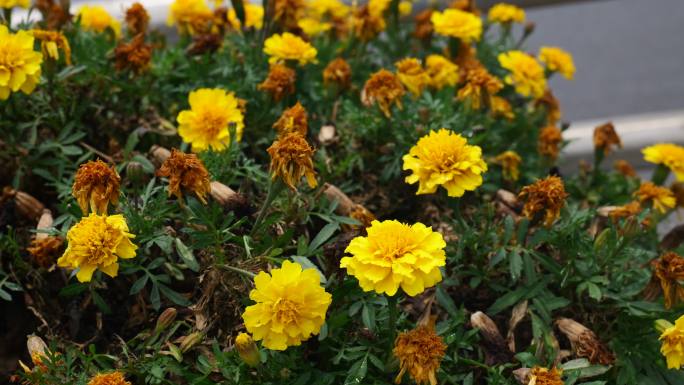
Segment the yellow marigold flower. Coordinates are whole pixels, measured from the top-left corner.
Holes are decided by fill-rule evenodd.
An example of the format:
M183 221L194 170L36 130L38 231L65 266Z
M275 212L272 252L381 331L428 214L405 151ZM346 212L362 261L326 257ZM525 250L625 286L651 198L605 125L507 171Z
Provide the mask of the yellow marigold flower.
M552 72L559 72L564 77L569 80L572 80L576 71L572 55L563 49L556 47L540 47L539 60L545 64L547 69Z
M355 9L352 20L352 24L355 36L359 39L366 42L369 41L375 37L386 28L386 23L382 15L383 14L378 14L371 11L368 5L364 5Z
M316 63L317 50L310 44L299 37L290 33L286 32L282 34L275 34L268 38L264 43L264 53L269 56L269 63L273 63L284 62L289 60L293 61L297 61L300 65L304 65L308 63Z
M260 363L260 357L258 348L255 343L253 339L249 334L245 333L239 333L235 340L235 346L241 359L248 365L252 367L257 367Z
M135 236L130 233L123 215L115 215L109 216L92 213L88 216L83 218L67 232L68 245L63 255L57 260L58 266L73 269L78 269L76 276L79 282L86 282L90 281L95 270L99 269L110 277L116 277L118 272L118 258L127 259L135 257L137 246L130 241Z
M459 69L457 65L442 55L433 54L426 57L426 71L429 77L429 85L434 88L439 90L447 86L453 87L458 83L459 77Z
M498 59L501 66L510 72L504 79L506 83L515 87L516 92L523 96L530 97L537 99L543 96L546 89L546 80L543 68L533 57L521 51L514 50L499 54Z
M540 131L538 139L538 151L541 155L546 156L553 160L557 159L560 151L560 145L562 142L562 133L560 129L553 125L548 125L550 126L543 127Z
M203 28L202 24L206 24L213 19L213 13L207 4L205 0L176 0L171 4L167 20L167 25L171 26L175 24L180 32L185 33L194 34L199 27Z
M150 66L152 55L152 45L145 43L145 34L138 34L128 43L121 41L114 50L115 70L120 71L129 70L137 74L140 74L146 71Z
M684 147L669 143L663 143L650 146L642 149L642 153L646 161L651 163L664 165L672 171L678 181L684 181Z
M190 92L189 97L190 110L181 111L178 115L177 120L179 124L178 132L182 139L192 145L193 151L202 151L209 148L220 151L230 146L231 141L229 127L234 126L237 141L241 140L244 126L243 115L238 105L238 100L233 93L220 89L209 89L203 88Z
M256 30L261 30L263 26L263 20L264 10L263 6L255 4L249 3L244 3L245 19L245 28L252 28ZM231 8L228 12L227 16L229 24L235 29L241 29L241 23L237 16L235 10Z
M306 136L308 129L308 118L306 109L298 101L294 106L285 110L277 121L273 125L280 137L281 137L290 133L297 133L302 136Z
M289 187L294 191L302 177L306 177L308 185L314 189L317 185L312 158L314 151L303 136L297 132L292 132L278 138L267 150L271 158L270 171L273 179L280 179Z
M0 0L0 8L10 9L16 7L28 8L30 5L30 0Z
M515 115L513 111L512 107L508 101L504 98L499 96L492 96L490 101L491 103L491 112L494 117L502 117L506 119L510 120L514 119Z
M544 179L539 180L530 185L524 187L519 195L520 198L524 198L526 201L523 208L522 214L530 220L534 219L536 214L540 212L544 212L544 223L546 227L551 226L556 219L560 216L560 211L564 204L567 196L562 179L556 176L550 176Z
M72 195L76 198L83 213L86 214L90 211L101 214L106 214L109 202L114 206L118 203L120 187L120 178L113 165L111 168L105 163L100 160L95 161L90 161L81 165L76 173L72 189Z
M523 9L514 5L509 4L505 3L498 3L493 6L489 9L488 16L488 20L491 22L505 24L509 24L514 22L519 23L524 23L526 15Z
M404 86L415 96L419 96L430 81L430 77L423 68L420 60L413 58L405 58L395 63L397 70L397 76Z
M103 32L109 28L114 32L116 38L120 37L121 31L121 27L120 22L110 15L103 6L93 6L85 5L80 7L77 14L77 18L80 18L80 24L84 31L99 32L97 33Z
M402 377L407 371L417 384L424 384L437 385L436 373L440 366L441 361L445 354L447 347L442 338L435 333L434 327L428 325L424 325L407 332L401 333L396 339L394 346L393 353L400 363L400 371L395 380L397 384L401 383Z
M558 101L553 94L550 89L546 89L542 97L536 100L534 104L536 108L543 106L546 110L546 117L548 125L556 125L561 118L561 114L560 105Z
M669 327L663 331L659 339L662 341L661 352L666 359L668 369L680 369L684 362L684 314L675 321L675 324Z
M643 182L634 194L634 196L642 203L647 202L651 202L654 209L658 210L661 213L666 213L669 209L673 209L676 205L676 199L671 190L665 187L658 186L651 182Z
M469 43L479 41L481 37L483 28L481 18L471 13L456 9L447 9L442 12L433 12L431 16L431 20L434 27L434 32L441 35L452 37L459 39L465 43Z
M519 180L519 166L523 160L521 158L516 152L508 150L498 155L494 159L496 163L501 165L503 170L503 177L508 180L515 181Z
M464 102L468 102L471 109L477 110L485 106L492 106L492 97L503 88L503 83L499 79L488 72L484 66L476 66L467 70L465 77L465 84L458 90L457 99Z
M343 1L337 0L309 0L306 5L307 9L313 14L319 18L321 18L326 15L330 15L333 19L341 19L347 17L351 11L350 7L346 5Z
M608 122L599 126L595 127L593 135L593 140L595 149L603 151L606 155L610 153L613 145L621 148L622 144L621 140L616 131L612 122Z
M388 10L391 0L369 0L368 3L369 10L372 14L380 16L382 16L386 10Z
M31 94L40 80L42 57L40 53L33 50L34 42L34 38L30 32L21 30L14 34L10 33L6 25L0 25L0 68L0 100L5 100L10 96L11 92L17 92L20 90L26 94Z
M549 369L540 367L534 367L530 372L528 385L564 385L564 382L561 377L562 371L556 368Z
M71 49L68 41L62 33L58 31L51 31L34 29L30 31L35 38L41 41L41 48L43 56L45 59L49 58L56 61L59 60L59 49L61 49L64 53L66 65L71 65Z
M616 160L614 163L614 169L620 173L621 174L627 177L635 177L638 175L637 174L635 170L631 165L630 163L625 160L621 159L620 160Z
M304 0L274 0L273 5L274 12L273 13L273 21L285 30L296 30L297 26L297 22L300 18L304 9Z
M87 385L132 385L131 382L125 380L124 375L120 372L116 371L111 373L105 374L98 374L91 378Z
M313 269L303 270L298 263L284 261L281 267L271 270L271 274L262 271L254 279L255 288L250 293L250 298L257 303L246 308L242 316L247 329L257 341L261 340L264 347L273 350L284 350L290 346L297 346L312 336L318 334L324 322L327 310L332 300L332 296L321 287L319 274Z
M400 109L402 108L401 99L405 93L405 90L397 76L395 76L392 72L382 69L372 74L365 84L361 96L363 104L369 106L377 103L378 106L388 119L391 115L390 108L393 103Z
M133 4L126 10L125 19L128 31L133 36L146 33L149 25L150 18L149 14L142 4L138 2Z
M328 31L332 28L332 24L327 22L322 21L318 19L310 17L306 17L299 19L297 25L307 36L312 37L317 36L324 33Z
M666 309L670 309L679 302L684 302L684 287L679 282L684 280L684 258L673 252L667 252L651 262L653 270L654 279L659 282L664 296L665 304Z
M175 196L181 201L183 197L182 192L183 189L194 193L201 202L207 204L206 197L210 190L210 181L209 174L201 160L194 154L187 154L173 148L171 155L163 163L157 173L158 176L169 178L168 194Z
M412 2L409 0L401 0L399 4L399 14L402 16L410 16L413 10Z
M276 63L271 65L269 71L267 78L263 82L258 85L258 89L268 92L274 100L274 101L279 102L284 96L292 94L295 92L296 72L285 65Z
M405 224L395 220L373 221L367 229L367 237L354 237L345 250L352 257L343 257L340 261L340 267L345 268L348 274L357 278L361 287L365 291L374 291L380 294L395 295L400 286L409 297L417 295L441 281L442 277L439 267L445 265L446 256L444 250L446 244L441 234L419 222L413 225Z
M432 131L427 135L420 138L416 145L411 148L408 154L403 156L403 170L412 170L412 175L406 177L405 181L410 184L419 183L417 194L430 194L435 192L439 186L445 187L450 197L460 197L467 191L473 191L483 183L482 174L487 170L487 166L482 157L482 149L478 146L468 145L466 139L460 135L442 127L439 131Z
M325 84L329 84L333 83L337 84L341 88L346 88L350 85L351 81L351 68L347 61L342 58L336 58L329 63L326 67L323 72L323 79Z

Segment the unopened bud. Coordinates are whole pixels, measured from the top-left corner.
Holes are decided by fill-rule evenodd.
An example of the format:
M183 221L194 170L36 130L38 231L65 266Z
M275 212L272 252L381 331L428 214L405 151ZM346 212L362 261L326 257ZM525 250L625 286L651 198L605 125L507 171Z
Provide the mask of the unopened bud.
M530 35L534 32L536 26L534 22L528 21L524 26L524 36L526 37Z
M164 330L173 323L176 318L177 314L177 310L174 308L166 308L158 318L156 323L155 332L158 333Z
M180 345L180 349L182 353L185 353L200 342L202 341L203 337L203 333L199 332L193 332L185 337L181 343Z
M674 326L672 323L664 319L659 319L654 322L654 326L657 331L662 334L665 330Z
M235 345L241 359L248 365L252 367L255 367L260 364L260 357L258 348L250 335L246 333L240 333L235 339Z
M136 185L138 184L143 180L144 174L144 170L142 164L138 162L134 161L130 161L126 167L126 178Z

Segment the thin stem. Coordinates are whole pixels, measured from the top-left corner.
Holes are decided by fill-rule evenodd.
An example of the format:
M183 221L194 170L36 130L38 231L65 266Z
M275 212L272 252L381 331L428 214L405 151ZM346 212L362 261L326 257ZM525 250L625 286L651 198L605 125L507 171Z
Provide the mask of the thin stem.
M250 232L250 236L253 235L256 230L259 226L263 220L265 216L268 209L275 198L280 192L284 188L284 184L278 179L270 181L268 189L267 196Z
M389 341L388 356L388 362L391 358L393 353L392 352L396 336L397 321L398 311L398 293L393 296L388 297L388 308L389 312L388 323Z
M217 266L223 269L239 273L249 277L253 280L256 276L257 275L249 271L232 266L223 264L217 265Z

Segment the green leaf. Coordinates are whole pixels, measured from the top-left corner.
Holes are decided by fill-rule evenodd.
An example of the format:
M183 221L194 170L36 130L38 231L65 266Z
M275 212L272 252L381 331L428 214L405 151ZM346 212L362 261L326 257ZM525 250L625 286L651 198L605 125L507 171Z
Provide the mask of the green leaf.
M163 284L159 283L158 285L159 289L163 295L171 301L180 306L187 306L191 303L187 299L167 286Z
M455 317L458 315L458 310L454 302L451 297L447 294L441 285L436 288L436 299L439 305L443 307L450 316Z
M104 313L107 314L111 314L111 309L107 303L104 300L95 290L91 291L93 301L98 308Z
M353 364L345 381L343 385L360 385L362 384L367 372L367 355L363 359Z
M139 154L135 154L131 159L131 161L134 161L140 163L143 169L146 173L154 173L155 169L155 167L146 157Z
M339 228L339 223L329 223L323 227L320 231L314 238L311 242L308 247L309 254L313 253L334 234Z
M186 246L181 240L180 238L175 238L175 243L177 252L188 268L195 272L199 272L200 266L195 257L191 249Z
M149 275L145 274L145 275L136 280L129 290L129 294L132 295L136 294L142 290L147 283L149 279Z
M509 255L509 270L511 277L516 282L520 277L523 265L522 258L517 250L513 250Z

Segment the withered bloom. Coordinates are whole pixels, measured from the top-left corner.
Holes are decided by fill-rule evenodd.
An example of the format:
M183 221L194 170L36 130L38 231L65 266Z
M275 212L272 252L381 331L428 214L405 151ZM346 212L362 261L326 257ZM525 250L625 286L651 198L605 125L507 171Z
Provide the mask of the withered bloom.
M610 121L595 128L593 136L594 145L595 149L603 151L606 156L612 151L612 146L616 146L622 149L622 143L620 138L616 132L614 126Z
M71 65L71 50L69 42L61 32L56 31L40 30L35 29L31 31L32 35L37 39L41 41L41 50L44 58L50 58L56 61L59 59L59 54L58 50L61 49L64 53L66 65Z
M538 108L542 107L546 109L546 116L548 125L556 125L561 118L561 114L560 105L558 101L555 97L550 89L547 89L542 97L535 101L535 107Z
M668 310L678 303L684 302L684 288L680 283L684 278L684 258L673 252L667 252L651 262L653 270L653 280L658 281L664 296L665 306Z
M355 9L353 14L352 23L355 36L360 40L366 42L371 40L374 38L386 28L386 24L382 14L378 15L370 11L368 5L364 5Z
M202 55L206 53L213 53L217 51L221 47L223 42L223 38L220 34L214 33L204 33L202 34L197 34L193 36L193 41L188 47L186 51L189 55L195 56Z
M370 227L372 222L377 219L374 214L361 204L354 204L353 208L349 214L349 217L353 218L361 223L360 227L365 228Z
M539 367L533 367L530 372L528 384L537 385L563 385L564 383L561 377L562 371L554 367L550 369Z
M557 159L560 151L560 145L562 142L562 133L560 129L553 125L544 126L540 131L538 139L538 152L542 155L547 157L553 160Z
M150 17L148 13L141 3L137 2L133 4L126 10L125 19L129 33L133 36L140 34L145 34L148 28Z
M402 108L401 98L405 95L405 90L398 78L392 72L382 69L373 74L366 82L363 89L361 97L364 105L369 106L377 103L379 107L388 119L391 115L390 109L392 104L396 104L398 108Z
M169 178L168 194L175 196L182 202L183 195L181 190L186 190L194 193L201 202L207 204L206 196L210 191L210 181L209 174L201 160L194 154L187 154L175 149L173 149L170 157L164 161L157 173L158 176Z
M642 210L640 202L636 201L631 202L624 205L613 208L608 214L611 219L616 220L623 218L630 218L635 216L639 214Z
M635 170L631 165L630 163L625 160L619 159L621 160L616 160L614 164L614 169L623 175L627 177L636 177L637 175L636 171Z
M577 357L587 358L591 364L611 365L615 362L615 357L598 338L593 331L581 324L571 319L565 318L560 318L555 322L558 327L569 339Z
M635 191L633 195L642 203L648 202L652 203L653 208L657 210L662 214L666 213L670 209L674 208L676 204L676 199L671 190L665 187L659 186L651 182L643 182L637 191Z
M296 190L296 186L302 177L306 177L309 186L314 189L317 185L312 158L314 151L303 136L297 132L293 132L277 138L267 150L271 158L270 171L273 179L281 179L291 190Z
M297 133L302 136L306 136L308 129L307 111L298 101L294 106L285 110L277 121L273 124L273 128L275 128L279 136L283 136L290 133Z
M283 30L290 31L296 31L298 28L298 21L305 6L304 0L276 0L272 2L274 12L273 15L273 21L280 26Z
M560 211L563 206L568 195L565 190L563 182L558 176L551 176L524 187L518 197L526 200L522 213L528 220L533 220L536 214L540 212L544 212L544 223L546 227L551 226L556 219L560 216Z
M478 66L467 70L466 74L464 86L459 89L457 95L457 99L463 102L469 102L470 108L477 110L484 106L490 106L493 104L492 99L495 94L503 88L503 83L499 79L488 72L484 66Z
M35 8L39 10L45 23L45 27L49 30L59 30L64 25L69 22L70 18L68 11L64 9L60 3L55 2L55 0L35 0Z
M460 78L459 82L464 82L466 78L467 74L469 70L484 67L477 57L475 47L465 43L461 42L458 46L456 56L453 61L458 65ZM450 52L451 56L455 53Z
M428 8L418 13L415 17L415 29L413 34L417 39L425 41L429 41L432 36L434 29L431 20L432 13L434 12L432 8Z
M436 371L440 368L441 361L445 354L447 346L441 337L436 334L432 325L424 325L407 332L401 333L396 339L393 351L400 363L400 371L395 381L399 385L403 376L407 371L416 383L420 385L424 384L437 385Z
M295 86L296 74L294 70L282 64L271 64L267 78L257 87L260 90L268 92L275 101L277 102L287 95L293 94L295 90Z
M678 182L676 182L671 185L670 189L675 197L676 202L676 206L680 207L684 207L684 183Z
M63 239L59 237L49 236L48 237L36 238L32 241L30 246L25 249L31 254L31 255L36 265L45 268L51 267L62 253Z
M114 51L115 63L115 67L117 71L129 70L137 74L141 74L149 68L152 54L152 46L145 43L145 37L143 34L139 34L132 39L130 43L120 42Z
M336 58L329 63L326 67L323 72L323 80L326 85L335 84L341 89L347 88L351 82L351 68L347 61L342 58Z
M481 12L475 5L475 0L453 0L449 6L449 8L453 8L472 13L475 15L479 16Z
M98 214L106 214L109 203L116 205L119 199L120 177L113 166L109 167L101 160L91 161L81 165L76 173L74 182L72 188L72 194L76 199L85 216L91 211Z
M521 157L514 151L508 150L501 153L494 158L494 161L502 166L502 174L505 180L516 181L519 179L519 167L522 161Z

